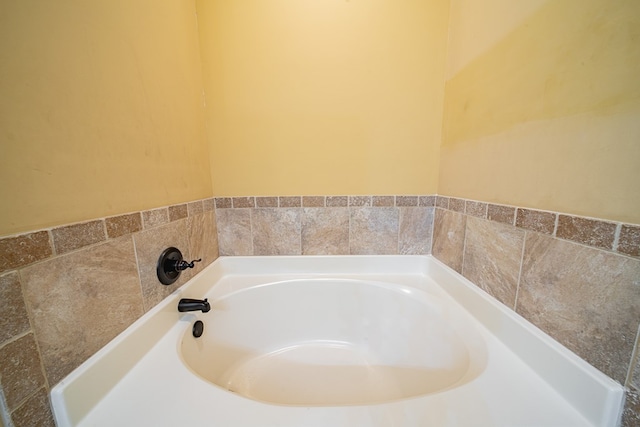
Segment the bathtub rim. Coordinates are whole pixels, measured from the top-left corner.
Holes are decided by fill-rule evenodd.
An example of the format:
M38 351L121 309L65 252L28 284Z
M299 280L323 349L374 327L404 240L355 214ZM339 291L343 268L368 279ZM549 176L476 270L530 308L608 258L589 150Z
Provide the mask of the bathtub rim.
M82 420L91 410L162 336L178 325L191 322L196 319L194 314L177 313L177 300L182 297L196 297L204 285L202 278L218 280L226 274L241 274L246 271L246 262L251 263L253 267L267 269L260 273L303 274L302 266L311 264L337 266L339 273L333 271L327 275L348 274L349 266L358 269L364 266L372 268L373 272L384 272L384 268L403 266L403 275L409 266L411 273L428 276L472 316L551 385L562 397L595 426L609 425L612 419L621 420L625 388L576 355L512 310L503 305L464 277L430 255L350 255L346 256L275 256L253 257L220 257L132 324L53 387L50 394L55 420L60 425L74 425ZM72 411L66 403L75 398Z

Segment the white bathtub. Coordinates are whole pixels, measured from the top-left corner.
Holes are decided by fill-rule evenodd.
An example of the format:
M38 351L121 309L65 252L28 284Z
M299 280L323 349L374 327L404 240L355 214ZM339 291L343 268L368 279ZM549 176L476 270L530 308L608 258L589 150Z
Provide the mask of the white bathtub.
M432 257L408 256L348 256L342 257L222 257L126 330L57 385L50 394L58 426L306 426L617 426L624 397L623 388ZM208 298L213 309L208 313L178 313L177 302L182 298ZM195 339L191 328L197 319L204 321L204 336Z

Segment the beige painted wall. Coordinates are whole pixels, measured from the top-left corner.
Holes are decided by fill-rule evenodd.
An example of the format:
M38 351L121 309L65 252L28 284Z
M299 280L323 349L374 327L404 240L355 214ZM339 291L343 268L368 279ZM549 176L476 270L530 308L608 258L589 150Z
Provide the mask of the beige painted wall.
M198 0L198 9L204 78L207 96L207 123L211 149L212 177L215 195L408 194L435 193L437 188L439 147L440 142L448 1L394 0L351 1L347 0L268 0Z
M441 155L439 193L454 196L631 222L640 223L640 9L640 2L633 0L578 0L556 1L524 0L517 2L518 9L511 0L487 0L481 9L472 0L452 0L443 143Z
M105 1L63 0L0 1L0 201L0 236L8 234L212 196L208 152L204 127L201 72L194 1L114 0Z

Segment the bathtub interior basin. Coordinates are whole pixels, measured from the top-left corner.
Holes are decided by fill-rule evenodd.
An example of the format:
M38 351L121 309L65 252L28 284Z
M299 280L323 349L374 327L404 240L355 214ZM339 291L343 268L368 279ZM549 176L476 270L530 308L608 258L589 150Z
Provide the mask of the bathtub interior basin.
M202 378L224 389L254 400L284 405L319 406L374 404L425 395L458 386L475 378L484 369L486 352L482 339L471 324L455 314L446 302L436 295L407 287L372 281L329 279L305 279L284 281L255 286L212 300L212 315L206 317L205 332L201 337L195 339L189 331L184 335L180 347L181 357L188 367Z

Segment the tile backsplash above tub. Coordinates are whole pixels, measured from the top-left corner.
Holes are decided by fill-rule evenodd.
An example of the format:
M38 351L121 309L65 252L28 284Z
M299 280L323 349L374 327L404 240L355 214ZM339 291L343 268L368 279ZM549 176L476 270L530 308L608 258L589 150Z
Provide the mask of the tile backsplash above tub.
M373 196L312 196L244 197L215 198L220 255L313 255L430 254L435 196Z

